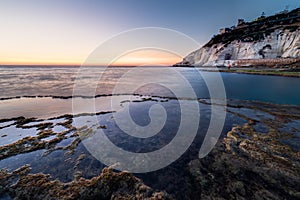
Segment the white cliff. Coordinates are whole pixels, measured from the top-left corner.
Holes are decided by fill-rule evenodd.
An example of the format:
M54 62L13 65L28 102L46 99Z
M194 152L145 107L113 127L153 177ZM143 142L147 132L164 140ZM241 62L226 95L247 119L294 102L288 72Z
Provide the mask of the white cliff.
M296 59L300 59L300 8L298 8L289 12L287 10L268 17L262 16L250 22L246 22L242 19L239 19L236 27L220 29L220 34L216 35L205 45L201 48L191 53L184 58L182 62L181 62L176 65L212 66L224 65L225 61L230 62L240 61L244 63L251 60L266 62L269 60L284 60L285 58Z
M251 42L245 42L237 40L232 41L231 43L226 45L221 43L214 44L210 47L203 47L193 52L184 58L182 63L187 63L191 65L200 66L211 66L222 65L225 59L228 60L251 59L260 59L265 58L265 59L288 58L296 58L300 57L300 30L299 28L295 31L291 32L288 30L282 30L278 29L273 32L262 40Z

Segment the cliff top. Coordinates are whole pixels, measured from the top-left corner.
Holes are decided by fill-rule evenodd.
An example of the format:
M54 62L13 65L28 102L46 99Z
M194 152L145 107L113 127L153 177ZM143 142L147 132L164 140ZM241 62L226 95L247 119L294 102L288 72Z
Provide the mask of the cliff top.
M245 42L252 42L261 40L272 33L275 30L281 28L285 30L290 30L288 31L293 32L300 27L300 7L289 12L288 11L284 11L268 17L263 16L259 17L251 22L246 22L240 18L238 21L238 26L230 28L225 28L220 30L220 34L214 36L208 43L203 46L205 47L210 47L214 45L219 43L228 44L235 40L239 40Z

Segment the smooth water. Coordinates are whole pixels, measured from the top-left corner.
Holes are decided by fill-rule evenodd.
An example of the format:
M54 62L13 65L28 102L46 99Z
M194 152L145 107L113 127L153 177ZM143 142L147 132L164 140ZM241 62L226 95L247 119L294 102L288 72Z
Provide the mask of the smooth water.
M299 90L300 84L300 79L295 77L270 76L268 75L255 75L232 73L220 73L222 77L226 91L226 95L228 99L251 100L281 104L300 105L300 94ZM195 76L198 70L193 68L179 68L178 70L186 76L191 83L195 89L199 98L205 98L209 96L205 87L205 82L199 76ZM213 73L219 73L217 72L205 72L201 71L200 74L208 78L213 77Z
M157 151L172 143L183 120L181 110L182 106L187 110L184 132L179 142L183 142L191 134L190 127L196 121L199 126L192 142L178 159L168 166L160 170L136 175L148 185L159 190L164 190L182 199L191 185L184 183L190 175L187 171L189 162L198 158L199 151L211 121L212 106L208 103L210 96L205 80L211 81L213 88L218 72L204 72L194 68L166 68L172 72L180 74L180 78L187 81L191 86L196 95L197 99L190 99L189 93L185 93L188 89L181 81L160 67L148 67L143 70L138 71L138 75L125 77L136 68L126 67L109 68L93 67L86 69L84 75L77 79L77 72L81 69L74 67L0 67L0 113L0 146L9 153L0 153L0 169L14 170L26 164L30 165L32 173L41 173L50 174L53 178L65 182L73 181L75 174L80 173L83 178L91 178L97 176L106 165L95 158L82 141L86 141L85 134L92 136L102 130L113 144L127 152L142 153ZM255 109L255 105L264 108L270 106L269 111L291 111L299 110L298 106L281 106L238 100L252 100L283 104L300 105L300 95L297 89L300 85L300 78L236 74L232 73L220 73L226 90L226 99L236 99L229 102L229 107L221 109L226 113L223 129L219 131L222 138L233 126L245 124L250 120L257 121L253 128L257 131L265 134L269 132L269 122L279 123L274 115L261 109ZM161 129L156 131L154 136L144 138L135 137L130 134L136 128L145 127L153 121L163 121L158 114L151 118L151 109L156 106L163 107L166 113L166 119ZM300 121L292 118L285 124L280 126L283 132L291 134L292 138L284 138L279 141L297 150L300 149L299 140ZM134 126L127 132L121 129L116 120L117 119L131 119L138 126ZM81 83L79 97L73 98L74 84L77 80ZM199 124L192 112L195 101L199 107ZM85 96L91 85L97 85L92 96ZM121 85L124 89L121 93L114 93L114 88ZM103 155L110 155L111 151L107 151L101 144L99 150L106 150ZM182 92L177 96L170 88L175 88ZM33 141L39 141L38 149ZM94 145L99 145L95 140L91 140ZM129 109L130 113L125 112L126 105ZM131 91L127 89L132 87L136 89ZM156 82L150 80L158 80L161 85ZM74 109L74 101L78 106ZM146 80L150 84L143 84ZM84 136L80 137L79 132Z
M0 69L0 98L7 98L21 96L72 96L75 83L79 67L16 67L2 66ZM227 99L252 100L282 104L300 105L300 95L299 90L300 82L300 78L273 76L253 75L230 73L221 73L226 92ZM88 88L90 84L97 84L95 95L111 94L121 77L135 68L128 67L119 67L106 69L102 67L90 67L85 76L80 78L81 85ZM183 75L184 79L188 80L195 92L198 98L210 98L203 76L207 79L213 79L218 72L204 72L194 68L171 68L176 72ZM147 95L154 95L167 96L172 95L166 88L158 86L148 85L139 87L139 90L129 92ZM147 72L144 74L141 73L133 79L122 79L122 84L130 86L134 85L140 80L151 79L151 77L157 76L158 67L147 68ZM165 83L181 89L185 90L181 83L166 73L167 74L159 74ZM98 74L102 76L100 80Z

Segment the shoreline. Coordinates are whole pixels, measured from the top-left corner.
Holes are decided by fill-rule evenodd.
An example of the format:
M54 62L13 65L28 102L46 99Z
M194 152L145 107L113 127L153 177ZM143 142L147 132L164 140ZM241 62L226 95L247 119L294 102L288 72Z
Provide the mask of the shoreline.
M234 68L228 69L224 67L223 68L213 67L206 67L186 66L172 66L175 67L192 68L196 68L202 71L211 72L217 72L232 73L243 74L262 75L278 76L289 77L293 77L300 78L300 71L291 71L291 69L284 70L280 69L277 70L269 68L262 68L262 69L250 67L244 68ZM300 70L300 69L296 69L299 70Z
M261 75L279 76L288 77L293 77L300 78L300 72L284 71L271 70L269 71L265 70L261 70L245 69L222 69L218 71L220 72L231 73L244 74ZM209 71L211 70L206 70Z
M119 194L129 198L138 194L143 199L151 196L155 199L181 199L185 197L191 197L194 191L203 198L212 195L221 199L225 199L230 196L246 200L249 194L258 197L262 194L272 198L281 197L299 198L299 159L300 147L298 141L300 107L290 106L284 108L278 105L255 102L230 100L227 106L227 113L230 118L228 129L211 152L203 159L194 156L199 150L194 146L189 147L189 153L168 167L158 172L153 172L149 175L139 176L125 172L117 172L102 164L90 165L95 162L91 154L84 150L79 136L84 137L93 132L91 125L87 126L83 125L88 119L83 116L76 116L66 115L42 120L30 118L19 118L4 120L0 129L15 127L23 131L37 129L37 134L19 138L15 141L2 145L2 165L11 170L6 170L2 167L2 173L0 197L5 195L12 198L27 196L43 199L48 197L49 191L53 198L65 198L71 194L72 199L103 195L107 199ZM106 120L110 118L110 113L102 113L102 121L94 129L115 130ZM161 177L170 187L165 189L159 182L152 181L151 177ZM18 156L19 163L15 163L15 168L7 163L15 161L14 156ZM51 166L55 163L60 172L53 171ZM209 101L198 101L202 106L209 105ZM281 187L280 181L289 183ZM3 139L8 138L10 134L2 135ZM140 102L131 101L135 104L143 103L142 98ZM81 123L75 125L74 120ZM182 187L182 183L186 183L186 187ZM173 177L169 174L179 174ZM193 188L187 188L193 183ZM92 167L86 170L85 166ZM34 184L39 181L43 184ZM19 180L13 185L15 179ZM182 189L176 190L180 185ZM200 141L195 139L196 144ZM290 111L286 115L286 110ZM30 157L30 162L26 161ZM219 188L223 188L220 193Z

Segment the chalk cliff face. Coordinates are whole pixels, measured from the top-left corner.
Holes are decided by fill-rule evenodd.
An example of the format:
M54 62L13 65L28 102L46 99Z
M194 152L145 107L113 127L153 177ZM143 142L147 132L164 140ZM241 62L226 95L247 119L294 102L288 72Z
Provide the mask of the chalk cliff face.
M253 59L272 58L270 59L281 58L296 58L300 57L300 31L299 29L291 33L289 30L276 30L264 39L265 40L251 42L233 41L229 44L225 44L219 43L214 45L210 47L203 47L193 52L183 59L183 63L199 66L209 66L222 65L224 62L224 60Z
M298 8L295 13L293 10L294 15L290 15L278 16L286 20L282 20L274 17L274 16L266 18L258 23L256 22L245 24L241 27L238 26L231 31L214 36L208 43L198 50L195 51L186 56L178 65L212 66L224 65L224 60L231 60L231 61L247 59L266 59L289 58L300 58L300 30L299 21L300 17Z

